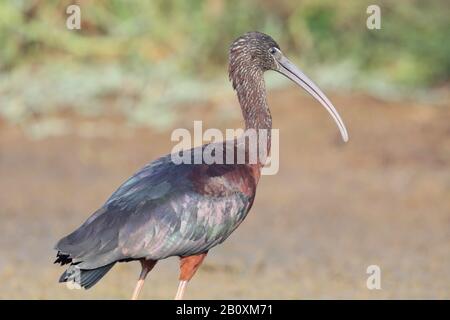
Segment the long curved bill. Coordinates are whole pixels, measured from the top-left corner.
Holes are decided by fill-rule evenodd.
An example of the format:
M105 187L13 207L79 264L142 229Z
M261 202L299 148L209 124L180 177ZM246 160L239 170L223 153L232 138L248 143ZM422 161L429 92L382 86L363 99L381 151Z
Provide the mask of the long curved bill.
M311 80L283 55L278 61L280 66L278 72L284 75L299 85L323 105L330 114L336 123L340 131L343 140L347 142L349 138L346 128L341 118L333 105L330 101L325 95Z

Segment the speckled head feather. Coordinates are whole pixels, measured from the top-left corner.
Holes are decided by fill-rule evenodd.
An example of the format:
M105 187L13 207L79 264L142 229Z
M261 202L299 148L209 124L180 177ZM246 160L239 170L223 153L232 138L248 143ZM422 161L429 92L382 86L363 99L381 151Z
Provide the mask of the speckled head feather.
M246 128L270 129L272 124L271 116L267 104L265 86L263 73L268 70L277 70L278 66L270 51L274 48L280 49L278 45L269 35L258 32L248 32L235 40L230 47L229 58L229 77L234 89L236 90L246 124Z
M277 64L269 52L273 48L280 49L278 44L268 35L258 32L248 32L235 40L230 47L229 60L229 74L230 78L233 82L233 86L235 87L234 77L243 71L253 68L257 68L263 72L269 70L277 70Z

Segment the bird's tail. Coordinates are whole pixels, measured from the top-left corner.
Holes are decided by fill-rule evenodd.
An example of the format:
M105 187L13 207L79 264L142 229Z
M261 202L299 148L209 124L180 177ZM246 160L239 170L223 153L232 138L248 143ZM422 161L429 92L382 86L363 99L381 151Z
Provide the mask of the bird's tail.
M116 263L112 263L95 269L81 269L74 264L70 265L68 269L60 276L59 282L70 282L80 286L81 287L88 289L95 285L114 265Z

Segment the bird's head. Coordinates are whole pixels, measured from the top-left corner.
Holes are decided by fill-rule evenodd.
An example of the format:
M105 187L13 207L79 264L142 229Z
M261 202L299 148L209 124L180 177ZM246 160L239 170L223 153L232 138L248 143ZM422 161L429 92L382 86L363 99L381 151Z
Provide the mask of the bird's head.
M304 73L285 57L277 43L268 35L258 32L248 32L235 40L230 47L229 60L229 76L234 88L237 90L241 87L245 88L249 83L248 79L262 76L265 71L272 70L282 74L304 89L326 108L336 123L344 141L348 141L348 134L345 126L341 118L331 102L325 95Z

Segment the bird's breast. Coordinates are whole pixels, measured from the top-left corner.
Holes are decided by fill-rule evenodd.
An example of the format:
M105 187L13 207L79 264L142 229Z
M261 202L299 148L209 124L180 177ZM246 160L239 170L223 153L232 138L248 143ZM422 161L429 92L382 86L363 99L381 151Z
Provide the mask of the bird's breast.
M251 197L255 196L256 189L260 176L260 169L258 165L218 165L201 165L198 169L194 171L191 178L196 192L203 195L222 197L237 193L241 193L246 196Z

